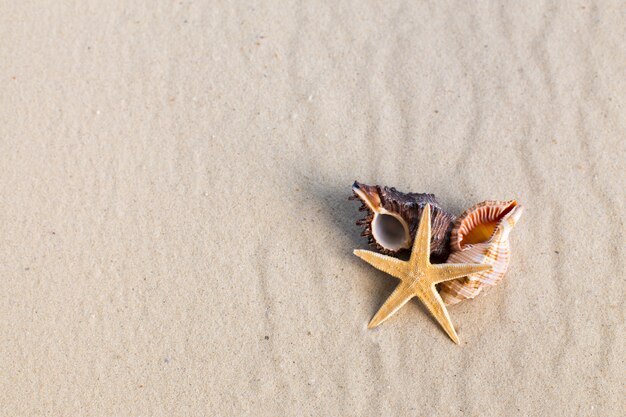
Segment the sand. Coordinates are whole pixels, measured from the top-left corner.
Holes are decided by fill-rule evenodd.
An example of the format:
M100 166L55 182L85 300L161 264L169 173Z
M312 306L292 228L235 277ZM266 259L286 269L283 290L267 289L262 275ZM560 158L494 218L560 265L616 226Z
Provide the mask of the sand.
M249 3L88 1L4 2L0 6L0 277L0 414L67 416L205 415L308 416L498 415L615 416L625 413L624 246L626 97L625 9L622 2L408 2L373 5L362 2ZM513 259L505 282L477 299L449 308L462 344L454 345L415 299L375 331L365 326L397 282L360 261L351 250L368 247L356 224L358 203L347 201L353 180L434 194L453 214L483 200L516 198L527 209L511 236Z

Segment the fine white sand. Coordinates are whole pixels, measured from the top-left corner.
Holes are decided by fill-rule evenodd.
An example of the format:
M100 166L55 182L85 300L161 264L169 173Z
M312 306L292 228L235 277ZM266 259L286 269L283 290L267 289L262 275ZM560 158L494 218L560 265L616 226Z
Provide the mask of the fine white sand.
M621 1L448 2L284 2L120 1L3 1L0 6L0 277L0 414L10 416L217 415L296 416L486 415L616 416L624 413L625 340L624 271L626 9ZM516 199L527 208L511 237L513 257L505 282L477 299L449 308L462 343L454 345L416 300L376 330L366 330L367 323L395 285L395 280L352 256L352 249L367 247L355 224L358 204L347 200L353 180L433 194L454 214L483 199Z

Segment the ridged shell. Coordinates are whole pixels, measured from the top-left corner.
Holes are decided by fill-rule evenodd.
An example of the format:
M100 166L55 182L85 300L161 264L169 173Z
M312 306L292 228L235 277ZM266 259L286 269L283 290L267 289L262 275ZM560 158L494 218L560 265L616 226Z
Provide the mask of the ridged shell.
M355 181L352 188L355 195L353 197L361 200L362 204L360 210L369 212L367 217L356 222L364 227L362 236L367 237L370 244L378 249L382 253L394 255L404 250L409 250L418 227L422 212L426 204L430 204L432 208L431 215L431 255L435 261L444 262L449 252L449 234L456 218L443 210L439 205L433 194L405 193L398 191L392 187L362 184ZM387 236L383 235L386 220L388 223ZM390 237L395 240L385 241L384 237ZM396 225L392 224L397 220Z
M456 280L441 283L438 287L439 293L446 304L451 305L477 296L485 286L494 286L504 277L510 261L509 240L509 234L521 215L523 208L514 200L508 201L486 201L473 206L461 215L456 221L450 237L450 244L451 252L446 263L482 263L492 265L493 269L488 272L478 273Z

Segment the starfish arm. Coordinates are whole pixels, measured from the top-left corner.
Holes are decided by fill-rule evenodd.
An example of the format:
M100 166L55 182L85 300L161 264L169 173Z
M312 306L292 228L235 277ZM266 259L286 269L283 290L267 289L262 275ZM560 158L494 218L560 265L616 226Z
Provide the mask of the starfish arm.
M428 286L423 286L417 295L433 316L443 328L450 338L457 344L459 344L459 340L446 308L440 296L437 292L433 285Z
M406 262L396 258L365 250L354 250L354 254L376 268L399 279L403 279L406 274Z
M460 278L466 276L476 273L488 271L492 269L492 265L478 264L432 264L429 269L429 275L431 278L431 283L436 284L442 282Z
M415 295L411 290L409 286L404 284L400 284L387 299L372 319L368 325L369 329L375 328L390 317L405 304Z
M430 252L431 227L430 212L430 204L426 204L423 210L418 229L416 233L409 263L412 268L423 268L429 264Z

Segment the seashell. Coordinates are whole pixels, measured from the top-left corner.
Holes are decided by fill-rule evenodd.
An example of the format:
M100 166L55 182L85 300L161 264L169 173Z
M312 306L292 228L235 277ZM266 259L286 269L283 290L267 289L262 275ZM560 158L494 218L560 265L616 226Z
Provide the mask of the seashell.
M393 255L411 248L414 237L418 227L422 212L427 203L432 206L431 219L431 257L435 260L444 261L449 253L449 234L452 228L455 217L442 209L439 205L433 194L405 193L398 191L394 187L364 185L355 181L352 187L354 194L353 199L359 198L362 202L361 211L368 211L367 217L357 221L357 225L365 226L361 236L367 237L370 244L383 253Z
M465 211L455 222L450 239L450 254L445 263L476 263L492 265L493 269L488 272L476 273L463 278L442 283L438 287L439 293L446 304L451 305L466 299L474 298L487 286L494 286L504 277L510 260L509 243L509 234L523 212L523 208L514 200L509 201L486 201L478 204Z

